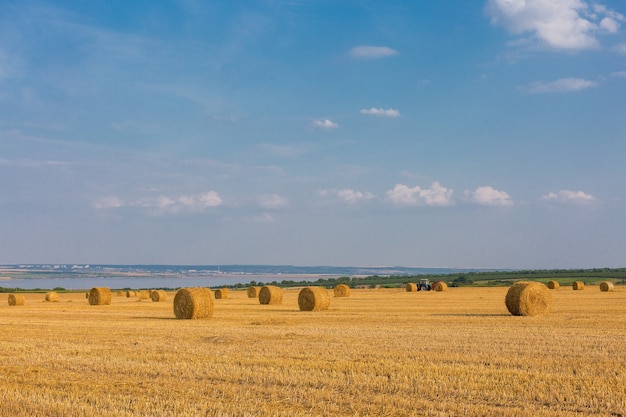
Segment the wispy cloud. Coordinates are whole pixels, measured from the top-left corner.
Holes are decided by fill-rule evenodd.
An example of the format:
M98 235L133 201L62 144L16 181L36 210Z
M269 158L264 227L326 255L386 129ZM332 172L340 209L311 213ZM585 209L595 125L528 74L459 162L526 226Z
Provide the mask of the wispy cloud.
M397 110L392 108L387 109L379 108L375 108L373 107L369 109L361 109L360 112L362 114L379 116L390 117L399 117L401 113Z
M521 88L522 90L532 94L552 93L561 92L568 92L577 91L598 86L596 82L579 78L564 78L549 82L535 82Z
M402 184L396 184L393 189L387 191L387 196L390 201L395 204L413 206L423 205L434 206L445 206L453 204L452 198L453 190L440 185L441 183L434 181L429 188L422 188L419 186L412 187Z
M626 71L618 71L611 73L611 76L616 77L626 78Z
M582 191L561 190L557 192L551 192L541 197L540 196L540 200L545 201L566 204L587 204L592 203L597 201L596 197L590 194L588 194Z
M386 46L364 46L358 46L353 48L349 51L349 55L353 58L358 59L378 59L396 55L399 53L395 50Z
M323 197L334 197L338 198L341 202L346 203L351 205L375 199L376 197L375 195L369 192L365 191L360 191L352 189L345 188L343 189L331 189L319 190L318 194Z
M494 25L502 26L513 35L521 35L529 32L535 41L554 49L577 50L599 47L597 35L603 33L617 33L620 27L620 22L624 21L624 16L601 5L591 6L589 2L582 0L529 0L523 1L501 0L488 0L486 4L486 11Z
M313 128L324 129L334 129L339 127L339 124L328 119L318 119L313 121L311 125Z
M509 194L503 191L497 190L490 186L479 186L474 191L466 190L464 192L465 198L472 202L480 205L497 206L512 206L513 202Z
M182 195L175 197L161 195L154 198L149 198L127 201L118 196L105 196L96 200L92 206L97 209L116 209L124 207L131 207L144 209L153 214L174 214L186 212L202 212L222 205L222 200L218 193L214 191L188 195Z
M262 207L268 209L274 209L281 208L287 206L288 202L287 198L277 194L264 194L258 197L258 204Z

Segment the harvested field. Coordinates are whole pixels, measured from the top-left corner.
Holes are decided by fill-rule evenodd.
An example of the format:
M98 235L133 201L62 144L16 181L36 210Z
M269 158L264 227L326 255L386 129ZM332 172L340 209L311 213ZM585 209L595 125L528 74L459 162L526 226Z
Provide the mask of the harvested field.
M107 308L91 308L82 293L64 294L60 303L42 303L42 294L27 294L24 307L10 308L5 300L0 306L0 414L22 417L37 415L102 417L133 416L413 416L613 416L626 415L626 350L626 288L616 285L613 292L587 291L561 291L552 293L553 307L549 316L520 317L510 315L504 303L508 288L451 288L447 291L407 293L404 289L352 290L349 298L334 298L328 310L304 315L298 308L298 289L284 290L283 304L263 306L244 291L233 291L216 306L211 320L177 320L173 313L173 292L164 303L140 303L125 297L115 297Z

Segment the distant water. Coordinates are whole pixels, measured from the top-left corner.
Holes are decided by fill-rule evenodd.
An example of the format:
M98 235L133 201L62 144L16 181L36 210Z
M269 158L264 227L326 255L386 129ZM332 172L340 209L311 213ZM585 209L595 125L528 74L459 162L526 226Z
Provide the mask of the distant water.
M446 274L479 270L443 268L379 267L292 266L288 265L176 265L71 265L61 264L57 265L21 264L19 265L0 265L0 287L30 289L50 289L60 287L70 290L79 290L105 286L114 289L173 288L201 286L206 287L219 287L240 284L281 282L286 281L300 282L305 281L315 281L320 278L327 278L345 276L370 276Z
M114 289L130 288L135 289L160 288L201 287L217 287L248 283L251 281L250 277L239 276L237 277L186 277L182 278L149 276L151 277L120 277L80 278L73 277L61 278L36 278L22 279L0 280L0 287L28 289L51 289L59 287L69 290L76 290L89 289L95 287L108 287ZM270 282L276 279L268 276L266 282ZM263 280L261 275L254 280L259 281Z

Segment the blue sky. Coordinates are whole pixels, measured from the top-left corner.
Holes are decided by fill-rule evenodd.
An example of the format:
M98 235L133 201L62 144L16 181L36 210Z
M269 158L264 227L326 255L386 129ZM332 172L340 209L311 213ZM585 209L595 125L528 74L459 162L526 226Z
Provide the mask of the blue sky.
M617 0L594 3L581 0L501 0L448 2L284 0L217 2L187 0L151 2L0 1L0 263L86 263L388 265L439 267L549 268L626 267L626 3Z

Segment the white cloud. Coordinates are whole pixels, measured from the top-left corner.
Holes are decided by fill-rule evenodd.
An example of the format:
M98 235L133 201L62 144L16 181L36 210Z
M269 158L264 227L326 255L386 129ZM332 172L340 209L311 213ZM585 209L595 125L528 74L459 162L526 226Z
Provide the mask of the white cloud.
M597 86L597 83L593 81L577 78L563 78L550 82L538 82L532 83L523 89L529 93L538 94L544 93L565 92L576 91Z
M124 202L121 198L114 196L109 196L99 199L94 202L94 207L98 209L108 209L124 207L136 207L145 209L154 214L174 214L182 212L199 212L222 205L222 200L218 193L214 191L208 191L208 192L190 195L183 195L173 198L161 195L155 198L137 200L130 202Z
M557 192L551 192L539 198L544 201L555 202L559 203L584 204L594 203L597 199L592 195L585 193L582 191L561 190Z
M601 32L616 33L619 29L619 22L624 20L624 16L601 5L590 8L589 3L583 0L487 0L486 10L491 19L492 24L502 26L515 35L530 33L541 43L555 49L576 50L599 47L596 35Z
M421 187L417 186L411 188L403 184L396 184L393 189L387 191L387 195L390 201L395 204L415 206L418 205L439 206L444 206L452 204L452 196L453 190L442 186L436 181L432 183L430 188L422 189Z
M350 204L354 204L360 201L365 200L370 200L376 197L368 192L363 192L350 189L342 189L337 191L337 196L343 201Z
M94 207L98 209L102 209L117 208L123 207L124 205L123 201L119 197L115 196L108 196L101 198L94 202Z
M464 191L464 196L470 201L480 205L499 206L512 206L513 202L509 194L503 191L497 190L490 186L480 186L473 191L467 190Z
M259 205L264 208L269 209L275 209L283 207L287 205L288 201L286 198L277 194L264 194L258 197L258 201Z
M358 46L349 50L349 54L352 58L359 59L377 59L395 55L399 52L389 47L383 46Z
M355 204L359 202L371 200L377 197L373 194L366 191L364 192L346 188L338 190L334 189L328 189L318 190L318 195L325 198L332 197L336 197L343 202L349 204Z
M338 128L339 124L328 119L317 119L312 122L312 127L316 128L327 129L331 129Z
M362 114L379 116L392 117L399 117L401 113L397 110L392 108L388 109L376 108L373 107L369 109L361 109L360 112Z

